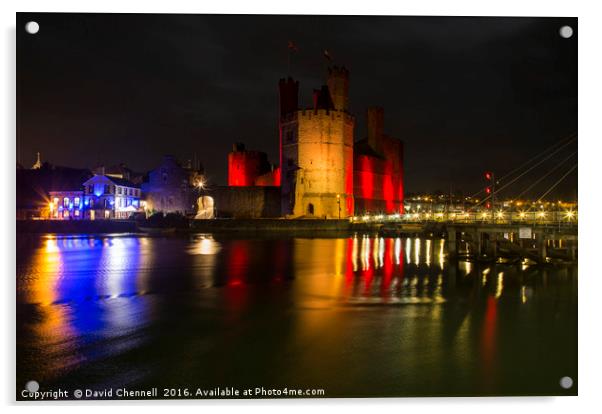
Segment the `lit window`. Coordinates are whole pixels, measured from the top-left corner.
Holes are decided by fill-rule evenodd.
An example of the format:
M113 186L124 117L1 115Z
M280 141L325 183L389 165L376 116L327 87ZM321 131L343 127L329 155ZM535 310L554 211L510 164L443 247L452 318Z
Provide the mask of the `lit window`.
M63 201L63 205L64 207L68 207L69 203L69 199L68 197L64 197Z
M56 197L54 199L54 204L57 204L57 206L59 202L59 198L57 197Z
M74 200L74 204L75 206L79 206L80 202L80 198L79 197L75 197Z
M117 194L122 194L122 189L121 187L117 187Z
M79 210L75 210L75 216L79 217L80 215L80 211Z
M63 213L63 217L65 218L69 217L69 210L64 210Z

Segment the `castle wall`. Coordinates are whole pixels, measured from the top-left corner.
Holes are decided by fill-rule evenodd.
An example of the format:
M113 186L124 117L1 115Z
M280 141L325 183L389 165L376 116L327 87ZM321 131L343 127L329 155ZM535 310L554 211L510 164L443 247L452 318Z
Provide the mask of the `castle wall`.
M354 153L354 186L355 214L378 213L392 214L396 213L403 214L404 191L403 186L403 143L399 140L383 135L379 141L382 146L384 155L382 157L358 152Z
M272 218L280 216L280 188L265 186L261 187L255 186L226 186L222 187L216 187L206 191L206 195L212 197L215 209L216 216L222 218Z
M331 218L338 218L340 209L340 217L344 218L353 215L353 138L354 118L344 111L329 111L320 109L299 111L292 116L283 119L281 123L282 133L282 158L283 214L295 216L311 216Z
M228 154L228 185L233 186L254 186L257 178L269 171L269 164L267 160L267 154L257 151L248 151L244 150L238 151L233 151Z

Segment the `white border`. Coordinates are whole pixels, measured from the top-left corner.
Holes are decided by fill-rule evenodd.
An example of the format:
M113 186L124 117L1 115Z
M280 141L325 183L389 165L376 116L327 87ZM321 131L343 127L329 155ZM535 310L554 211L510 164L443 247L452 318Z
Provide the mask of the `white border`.
M602 134L601 128L602 90L601 39L602 15L595 1L543 1L509 0L495 2L459 0L397 2L374 0L368 2L303 0L299 2L253 0L247 1L194 2L175 0L158 0L135 1L111 0L82 2L77 0L31 1L8 1L0 2L3 33L1 75L3 95L0 101L0 124L4 130L2 161L3 196L0 200L0 216L3 232L0 252L5 270L2 274L4 309L2 321L1 364L4 371L0 377L1 400L11 410L17 408L11 402L14 396L15 281L15 226L14 222L15 160L15 11L168 13L336 14L450 15L477 16L567 16L579 18L579 188L580 218L579 327L579 397L545 398L492 398L388 399L273 401L201 401L130 403L100 403L84 407L80 404L22 405L25 409L37 409L62 413L66 410L97 412L116 409L120 406L145 406L144 411L163 412L169 404L185 410L226 410L264 413L268 411L306 412L310 410L339 411L364 413L374 406L382 411L404 410L452 412L505 413L516 410L544 410L550 413L574 411L582 412L598 410L601 405L600 356L602 350L599 324L602 271L599 248L602 232L596 217L602 205L599 167L600 163Z

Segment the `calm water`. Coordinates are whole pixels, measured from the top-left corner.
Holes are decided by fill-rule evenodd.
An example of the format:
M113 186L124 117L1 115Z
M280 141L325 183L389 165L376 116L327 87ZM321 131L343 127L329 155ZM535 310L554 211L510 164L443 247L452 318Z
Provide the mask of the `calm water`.
M31 378L41 383L41 390L59 386L70 388L135 387L285 387L322 388L328 396L506 395L575 395L577 374L577 267L527 267L520 265L447 264L442 240L371 238L307 239L235 239L199 235L182 237L98 236L19 236L17 241L17 391ZM559 387L559 378L569 375L575 379L575 386L567 391Z

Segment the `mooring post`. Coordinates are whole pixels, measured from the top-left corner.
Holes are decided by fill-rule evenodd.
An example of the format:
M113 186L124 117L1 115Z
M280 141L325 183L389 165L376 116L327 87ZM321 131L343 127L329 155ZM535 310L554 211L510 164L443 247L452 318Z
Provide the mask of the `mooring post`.
M452 226L447 226L447 244L448 256L451 258L455 258L457 253L456 227Z
M491 246L492 256L495 260L497 257L498 250L497 247L497 233L493 232L490 235L490 240Z
M545 235L542 231L537 234L538 244L538 255L541 261L545 263L547 256L547 248L546 244Z
M577 257L577 242L573 240L569 241L567 241L567 244L569 244L569 257L572 262L576 261Z

